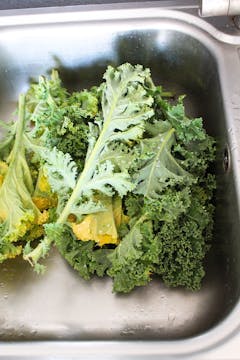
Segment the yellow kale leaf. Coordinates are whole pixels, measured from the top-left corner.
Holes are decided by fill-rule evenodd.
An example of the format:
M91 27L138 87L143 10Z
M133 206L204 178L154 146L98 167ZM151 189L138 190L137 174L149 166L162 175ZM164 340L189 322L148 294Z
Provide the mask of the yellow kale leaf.
M46 176L40 171L36 188L38 188L40 192L45 193L51 193L51 188Z
M44 174L42 168L41 168L39 172L37 181L36 185L32 199L33 202L40 211L46 210L53 207L57 206L57 197L51 190L51 188L46 176Z
M119 242L118 234L117 229L122 223L127 222L127 217L123 214L121 198L117 197L113 198L105 196L101 199L101 202L107 210L87 215L80 223L73 223L72 228L74 233L79 240L86 241L93 240L100 246L107 244L118 244Z
M57 199L53 197L52 198L50 197L35 197L35 196L32 198L33 202L40 211L46 210L50 208L55 207L57 204Z

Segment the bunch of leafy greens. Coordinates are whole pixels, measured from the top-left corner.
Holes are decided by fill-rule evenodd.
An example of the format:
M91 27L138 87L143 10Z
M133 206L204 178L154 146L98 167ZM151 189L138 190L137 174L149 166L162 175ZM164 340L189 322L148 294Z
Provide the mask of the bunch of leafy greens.
M215 158L214 140L203 130L202 118L190 119L186 116L182 96L175 103L169 100L161 87L153 84L149 70L139 65L133 66L127 63L115 68L109 66L104 75L104 80L100 86L70 94L62 86L57 72L53 71L50 79L40 77L39 82L31 86L25 97L20 95L18 121L7 126L7 133L0 149L1 160L0 165L0 261L23 254L23 258L31 263L37 272L43 272L44 266L38 262L46 256L53 244L78 273L85 279L89 279L94 275L101 276L108 275L113 278L113 288L115 292L130 292L134 287L145 285L158 273L168 286L182 286L194 290L199 289L204 275L203 261L211 243L214 210L212 200L216 182L210 170Z

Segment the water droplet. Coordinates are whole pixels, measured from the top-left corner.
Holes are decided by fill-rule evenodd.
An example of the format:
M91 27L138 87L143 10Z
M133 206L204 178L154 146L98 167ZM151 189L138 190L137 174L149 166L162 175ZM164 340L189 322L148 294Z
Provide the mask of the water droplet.
M173 322L174 321L176 317L175 314L170 312L168 315L168 320L169 322Z
M134 335L135 333L136 332L132 329L125 328L127 329L122 330L120 335L123 336Z
M237 93L235 93L232 95L231 102L233 105L239 105L240 103L240 95Z
M233 145L230 150L232 152L234 152L237 148L238 150L238 145L236 144L237 145Z
M151 325L148 324L144 326L144 330L151 330Z

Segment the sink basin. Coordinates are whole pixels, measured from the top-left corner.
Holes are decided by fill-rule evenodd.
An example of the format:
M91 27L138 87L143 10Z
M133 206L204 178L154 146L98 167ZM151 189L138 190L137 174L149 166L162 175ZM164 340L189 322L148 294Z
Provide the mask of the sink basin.
M155 83L163 85L165 89L178 94L186 94L186 108L189 116L202 116L208 133L217 139L217 159L215 169L217 181L215 223L213 244L205 263L206 274L200 292L191 292L180 288L174 289L167 288L158 277L145 287L137 289L128 295L116 295L111 293L111 279L94 279L88 282L83 280L74 272L54 249L46 260L47 272L42 276L36 275L27 263L20 260L9 261L0 265L0 356L23 356L66 355L70 356L97 355L100 351L107 356L130 357L170 356L196 353L217 345L232 335L240 324L240 215L240 151L238 142L240 133L240 64L239 55L240 37L224 34L196 16L178 11L163 10L156 7L141 6L132 8L128 6L76 7L63 9L12 11L0 13L0 114L2 119L8 119L15 106L18 94L26 90L32 78L36 79L40 74L48 74L53 67L58 69L65 86L70 90L84 88L99 83L108 64L118 65L127 61L134 64L139 63L150 68Z

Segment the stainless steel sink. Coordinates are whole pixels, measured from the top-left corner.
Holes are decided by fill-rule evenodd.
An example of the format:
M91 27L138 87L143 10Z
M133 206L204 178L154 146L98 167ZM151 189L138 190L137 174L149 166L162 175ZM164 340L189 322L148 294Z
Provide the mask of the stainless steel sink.
M0 13L0 117L7 120L14 108L19 93L26 90L31 79L47 73L54 67L58 69L66 87L72 89L88 87L99 82L108 63L116 65L124 62L139 63L151 69L154 81L177 94L185 94L188 115L203 116L206 130L217 139L217 160L215 169L217 177L216 208L214 238L211 250L206 260L206 276L201 290L195 293L181 289L170 289L164 286L160 279L156 279L147 287L138 289L127 295L114 295L111 291L111 279L95 279L87 283L79 277L54 249L46 261L48 271L42 276L36 275L27 263L20 260L9 261L0 266L0 355L5 359L11 356L21 359L54 356L58 359L102 356L103 359L168 358L203 355L208 349L216 348L236 333L240 323L240 150L240 36L223 33L199 18L185 12L163 10L154 6L91 6L60 9L40 9Z

